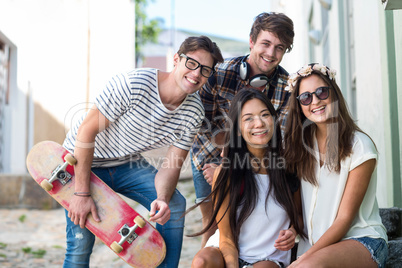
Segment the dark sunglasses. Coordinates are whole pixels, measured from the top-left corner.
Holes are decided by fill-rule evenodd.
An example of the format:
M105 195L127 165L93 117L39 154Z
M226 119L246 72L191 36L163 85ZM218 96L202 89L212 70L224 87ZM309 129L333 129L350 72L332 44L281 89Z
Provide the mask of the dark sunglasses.
M327 99L329 97L329 93L330 87L318 87L315 92L309 93L311 92L305 92L297 97L296 97L302 105L308 105L312 102L313 98L313 94L315 94L318 99L323 100Z

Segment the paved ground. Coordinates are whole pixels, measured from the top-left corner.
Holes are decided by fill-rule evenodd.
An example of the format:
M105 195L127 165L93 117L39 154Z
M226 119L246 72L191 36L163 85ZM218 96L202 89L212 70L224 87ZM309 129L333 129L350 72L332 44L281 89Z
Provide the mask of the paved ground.
M52 268L61 267L64 259L65 247L65 221L63 209L45 210L9 209L0 209L0 267L41 267ZM102 242L97 240L91 258L91 263L90 267L112 267L123 268L130 267L106 246ZM192 258L199 249L200 245L200 237L191 238L184 236L183 248L179 266L181 268L186 268L190 267ZM192 233L201 229L201 215L198 209L189 214L186 218L185 234ZM180 180L178 187L180 191L187 199L187 208L193 204L195 197L192 180Z

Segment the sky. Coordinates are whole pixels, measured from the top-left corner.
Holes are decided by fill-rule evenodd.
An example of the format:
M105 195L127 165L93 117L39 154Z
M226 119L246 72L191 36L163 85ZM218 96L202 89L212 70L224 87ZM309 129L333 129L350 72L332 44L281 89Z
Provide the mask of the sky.
M146 13L149 19L163 18L165 22L165 28L170 28L173 24L177 29L184 30L190 30L202 34L208 34L231 38L248 42L249 32L255 16L263 12L270 12L270 0L148 0L148 5L146 9ZM170 10L174 10L173 14Z

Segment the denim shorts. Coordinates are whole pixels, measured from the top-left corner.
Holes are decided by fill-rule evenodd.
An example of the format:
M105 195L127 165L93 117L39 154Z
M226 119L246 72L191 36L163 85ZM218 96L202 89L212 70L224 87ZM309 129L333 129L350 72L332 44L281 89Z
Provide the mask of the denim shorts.
M378 239L367 237L361 237L357 238L349 238L351 239L360 242L361 244L367 248L367 249L371 254L372 259L377 263L379 268L385 268L386 261L388 256L388 246L385 240L381 238L376 238Z
M242 268L249 267L253 267L253 264L251 263L249 263L239 258L239 267ZM268 259L263 259L259 261L269 261L273 262L278 265L279 268L285 268L284 264L281 262L267 258Z
M198 170L195 166L192 159L191 160L191 165L193 178L194 184L195 189L196 199L195 203L199 203L208 196L211 192L211 186L205 179L202 170Z

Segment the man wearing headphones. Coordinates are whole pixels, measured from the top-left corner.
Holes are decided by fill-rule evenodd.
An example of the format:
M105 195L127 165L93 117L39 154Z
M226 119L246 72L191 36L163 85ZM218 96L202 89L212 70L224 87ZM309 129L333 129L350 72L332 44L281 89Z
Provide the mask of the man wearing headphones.
M293 43L294 33L292 20L282 13L263 13L258 15L255 19L250 32L250 55L226 59L223 63L216 65L216 73L208 79L208 81L199 92L205 109L205 118L203 124L196 137L191 150L191 162L197 203L204 201L200 206L203 218L203 228L209 222L213 204L207 200L203 200L210 194L213 175L216 167L221 161L220 155L224 136L227 114L231 101L238 90L245 87L258 89L266 93L274 106L278 114L277 120L281 120L282 129L285 124L285 117L287 113L287 104L290 93L284 89L287 85L288 72L279 65L285 53L291 51ZM202 236L202 248L210 237L216 229L211 229Z

